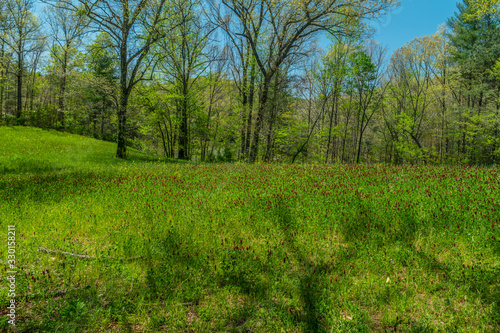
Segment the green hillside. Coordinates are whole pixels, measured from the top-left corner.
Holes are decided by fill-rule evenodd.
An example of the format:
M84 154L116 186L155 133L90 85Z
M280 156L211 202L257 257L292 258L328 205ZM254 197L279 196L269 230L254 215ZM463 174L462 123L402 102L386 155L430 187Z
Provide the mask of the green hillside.
M102 167L125 165L133 161L138 162L152 160L152 158L134 149L129 150L129 161L120 160L114 157L116 153L116 143L107 142L68 133L29 127L12 127L0 126L0 173L6 174L11 173L29 173L80 170Z

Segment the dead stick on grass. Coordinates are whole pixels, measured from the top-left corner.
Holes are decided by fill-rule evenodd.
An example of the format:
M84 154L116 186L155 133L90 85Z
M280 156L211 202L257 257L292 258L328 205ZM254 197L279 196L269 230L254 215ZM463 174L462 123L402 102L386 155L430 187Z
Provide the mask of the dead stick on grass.
M48 253L53 253L67 255L76 257L84 259L92 259L90 260L105 259L123 261L134 260L144 258L144 256L140 256L125 258L102 257L93 257L88 255L78 254L60 250L54 249L48 249L43 247L39 247L38 251Z
M23 298L30 299L42 297L56 297L63 296L70 292L79 291L83 290L88 289L92 286L88 285L87 285L86 286L78 288L74 288L61 290L52 292L47 292L43 293L43 292L39 293L22 295L15 297L21 299Z
M63 296L71 292L81 291L84 290L89 289L92 287L90 285L86 285L86 286L75 288L66 289L52 292L39 293L16 296L16 298L21 299L34 299L42 297L58 297ZM183 306L187 306L195 304L192 302L187 302L185 303L179 303L176 305ZM102 293L98 295L100 296L100 297L105 295L105 293ZM126 293L126 295L130 293L131 291L130 289L130 291Z

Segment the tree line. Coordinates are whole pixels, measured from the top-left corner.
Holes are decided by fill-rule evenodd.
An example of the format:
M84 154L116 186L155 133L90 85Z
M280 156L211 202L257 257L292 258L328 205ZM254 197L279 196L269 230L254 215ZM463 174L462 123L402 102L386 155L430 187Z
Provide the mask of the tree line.
M204 161L288 162L495 165L500 159L500 19L497 1L461 0L453 17L434 34L416 38L389 55L384 47L370 39L370 21L386 14L398 4L395 0L46 0L42 4L32 0L5 0L0 5L0 123L50 128L117 142L117 157L126 159L128 146L169 158ZM325 36L330 40L325 50L321 41Z

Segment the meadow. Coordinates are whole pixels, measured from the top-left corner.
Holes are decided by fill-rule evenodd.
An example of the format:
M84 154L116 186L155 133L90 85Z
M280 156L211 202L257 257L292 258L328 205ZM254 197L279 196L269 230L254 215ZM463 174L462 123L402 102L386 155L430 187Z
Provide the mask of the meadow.
M0 291L1 314L0 329L19 332L364 332L376 331L429 332L500 332L500 177L498 168L467 167L356 165L326 165L212 164L178 163L148 156L132 149L128 161L113 158L117 145L69 134L25 127L0 127L0 250L3 269L7 271L7 225L16 225L17 256L16 301L17 307L16 328L8 327L6 307L9 301L6 282Z

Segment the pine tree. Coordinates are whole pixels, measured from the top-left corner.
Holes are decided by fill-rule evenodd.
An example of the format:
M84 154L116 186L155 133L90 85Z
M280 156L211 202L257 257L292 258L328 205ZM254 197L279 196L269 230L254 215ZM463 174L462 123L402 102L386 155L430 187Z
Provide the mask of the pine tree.
M491 121L497 121L491 118L491 107L498 109L497 105L499 86L498 81L493 74L495 64L500 55L499 41L500 33L498 16L488 13L478 16L472 0L465 0L457 5L459 11L447 21L451 31L449 37L453 50L450 61L455 64L460 87L458 94L462 112L459 118L461 129L460 145L462 157L469 163L491 163L492 150L496 144L497 138L491 136L489 129Z

